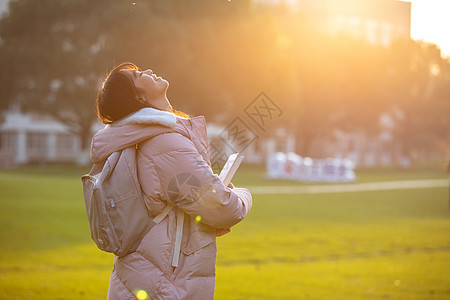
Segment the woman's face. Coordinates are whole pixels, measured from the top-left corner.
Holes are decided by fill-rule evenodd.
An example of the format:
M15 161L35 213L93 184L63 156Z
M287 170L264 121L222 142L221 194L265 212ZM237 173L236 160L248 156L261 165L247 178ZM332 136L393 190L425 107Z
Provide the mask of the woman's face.
M159 109L164 110L170 109L172 108L166 96L166 92L169 85L168 81L160 77L155 74L150 69L143 71L133 70L128 70L122 71L129 74L133 80L138 93L144 103L149 104Z

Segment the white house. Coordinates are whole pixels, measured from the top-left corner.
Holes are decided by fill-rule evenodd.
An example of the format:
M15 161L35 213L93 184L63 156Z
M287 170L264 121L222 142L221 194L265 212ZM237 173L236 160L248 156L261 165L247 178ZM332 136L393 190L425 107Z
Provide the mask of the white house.
M75 162L80 151L80 142L78 137L69 131L69 128L65 125L48 117L34 114L23 114L17 111L10 111L4 115L3 123L0 126L0 165L4 167L33 163Z

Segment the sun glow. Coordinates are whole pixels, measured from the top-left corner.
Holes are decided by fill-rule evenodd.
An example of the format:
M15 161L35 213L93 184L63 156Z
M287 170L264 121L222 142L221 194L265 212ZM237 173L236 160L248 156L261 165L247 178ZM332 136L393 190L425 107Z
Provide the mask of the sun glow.
M411 12L411 37L416 40L423 40L437 44L441 49L443 55L450 56L450 18L448 18L448 14L450 11L450 1L446 0L411 0L412 5Z

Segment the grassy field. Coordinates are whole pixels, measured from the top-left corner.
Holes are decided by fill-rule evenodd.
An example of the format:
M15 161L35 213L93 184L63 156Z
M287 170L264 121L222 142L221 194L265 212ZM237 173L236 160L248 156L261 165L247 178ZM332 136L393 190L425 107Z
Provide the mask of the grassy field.
M450 299L450 212L448 204L448 187L436 188L331 194L255 195L253 208L248 218L233 228L231 233L218 239L218 253L216 287L216 299ZM80 175L88 170L76 168L53 167L48 169L35 168L0 171L0 299L105 299L112 263L112 255L100 251L90 239L81 188ZM418 169L406 172L401 170L365 170L357 173L360 182L413 179L447 178L442 169ZM299 183L262 180L262 168L244 167L239 172L234 183L239 186L272 185L295 185Z

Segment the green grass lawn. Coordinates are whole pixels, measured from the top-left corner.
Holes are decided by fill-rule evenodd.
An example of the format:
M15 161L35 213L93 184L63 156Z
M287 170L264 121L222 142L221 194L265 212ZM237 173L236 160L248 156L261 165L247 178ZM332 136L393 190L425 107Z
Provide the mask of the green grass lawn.
M248 218L233 228L231 233L218 239L218 251L216 289L216 299L450 299L450 211L448 205L448 188L438 188L331 194L267 195L255 195L253 208ZM112 255L99 251L90 239L88 223L83 202L80 177L86 169L53 167L48 169L32 168L0 171L0 299L105 299L110 273L112 267ZM357 175L361 182L414 179L447 178L442 170L417 169L410 171L385 170L363 170ZM234 181L235 185L296 185L300 183L262 180L262 168L243 166Z

